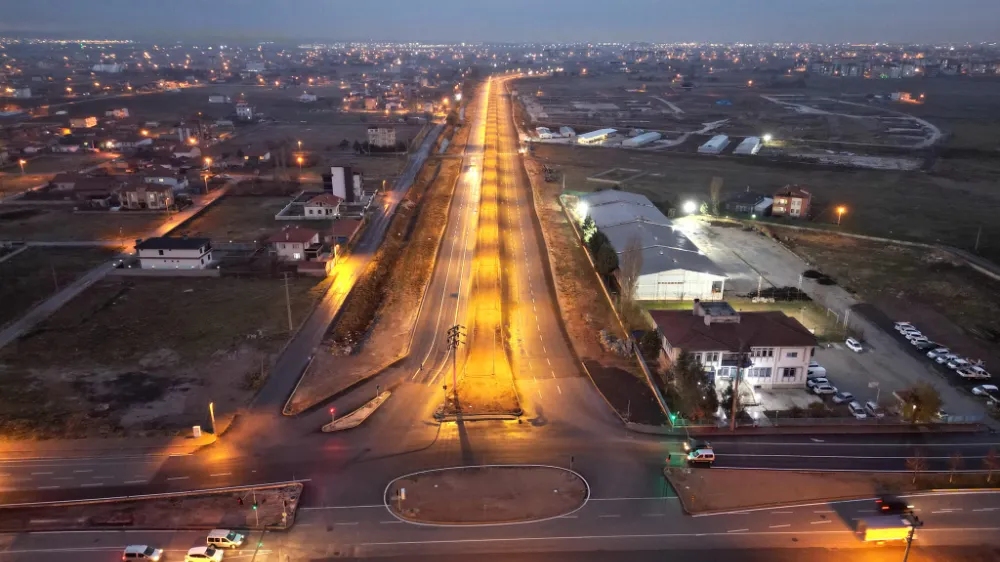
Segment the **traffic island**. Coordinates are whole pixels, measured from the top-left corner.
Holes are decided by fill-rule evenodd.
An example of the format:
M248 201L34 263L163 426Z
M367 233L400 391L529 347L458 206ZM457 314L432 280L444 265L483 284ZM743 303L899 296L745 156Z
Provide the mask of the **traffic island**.
M134 530L187 529L192 530L217 528L287 530L293 524L303 487L300 482L250 487L239 487L87 500L0 505L0 532L48 531L98 529L127 529Z
M489 525L534 522L565 516L581 508L589 498L590 490L586 481L577 473L563 468L535 465L459 467L420 472L397 478L386 487L384 499L386 506L393 515L404 521L417 524L459 526Z
M695 515L755 509L815 502L828 502L872 498L882 494L903 494L924 491L939 491L971 489L986 489L997 484L1000 479L983 473L958 473L953 476L945 473L887 473L800 471L711 468L684 468L682 460L674 456L672 466L664 469L664 475L678 496L686 513Z
M336 419L326 424L322 428L322 432L333 432L355 428L368 419L391 395L391 391L384 391L375 398L356 410L346 415Z

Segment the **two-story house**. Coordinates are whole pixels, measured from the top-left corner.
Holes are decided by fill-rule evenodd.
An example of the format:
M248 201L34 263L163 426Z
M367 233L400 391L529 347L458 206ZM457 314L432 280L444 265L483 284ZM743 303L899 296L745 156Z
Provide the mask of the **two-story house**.
M811 193L805 189L795 186L790 185L777 192L773 198L772 211L772 216L786 216L794 218L803 218L808 217L809 210L811 202Z
M172 186L130 182L118 192L120 204L123 208L134 210L167 210L175 203Z
M340 205L343 200L339 197L330 193L323 193L308 200L304 205L304 213L306 217L313 218L335 218L340 216Z
M726 301L704 302L696 300L691 311L670 310L649 312L662 336L663 358L667 363L675 361L681 352L687 352L702 364L708 376L719 378L735 377L739 368L744 369L741 378L744 383L761 388L804 387L809 364L817 344L817 338L798 321L779 311L757 312L736 312Z
M142 269L205 269L213 263L211 240L207 238L181 238L157 237L144 240L137 240L135 247Z
M319 231L298 227L288 227L271 236L268 240L270 246L280 260L291 261L303 261L317 257L322 247Z

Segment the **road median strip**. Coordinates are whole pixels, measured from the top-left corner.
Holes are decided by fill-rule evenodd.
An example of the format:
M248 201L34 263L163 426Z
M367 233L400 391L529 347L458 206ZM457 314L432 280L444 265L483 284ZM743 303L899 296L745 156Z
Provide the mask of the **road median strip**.
M373 399L356 410L346 415L332 421L326 424L322 427L322 432L335 432L354 428L360 425L370 417L391 395L391 391L388 390L381 393Z

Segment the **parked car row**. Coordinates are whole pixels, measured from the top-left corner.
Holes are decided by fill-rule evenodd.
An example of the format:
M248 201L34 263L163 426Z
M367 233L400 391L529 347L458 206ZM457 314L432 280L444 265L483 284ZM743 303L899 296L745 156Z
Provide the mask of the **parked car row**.
M206 546L201 546L190 548L184 558L184 562L220 562L223 558L223 548L237 548L243 545L246 535L227 529L213 529L206 538ZM163 549L153 547L146 545L131 545L126 547L121 559L125 561L134 560L148 560L154 562L159 562L163 555Z
M978 362L971 361L954 353L948 348L932 341L921 333L915 326L908 322L896 322L894 327L909 343L925 354L928 359L951 370L964 379L971 380L987 380L991 378L991 374Z
M832 401L836 404L846 404L849 412L857 419L875 418L879 419L885 417L885 412L873 401L867 401L862 405L852 393L838 390L825 375L827 370L813 360L808 368L806 385L813 393L822 396L830 396Z

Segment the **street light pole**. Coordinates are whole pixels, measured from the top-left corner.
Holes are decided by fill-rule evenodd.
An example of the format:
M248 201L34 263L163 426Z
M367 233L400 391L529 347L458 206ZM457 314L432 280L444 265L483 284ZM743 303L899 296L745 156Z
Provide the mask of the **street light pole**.
M23 159L19 159L19 163L20 167L21 175L25 175L25 171L24 167L27 161Z
M216 425L215 415L214 410L214 402L210 402L209 407L210 421L213 435L217 436Z
M463 336L465 335L463 331L464 327L457 324L448 329L447 335L449 348L452 350L453 374L453 391L456 395L457 400L457 351L460 344L463 343Z

